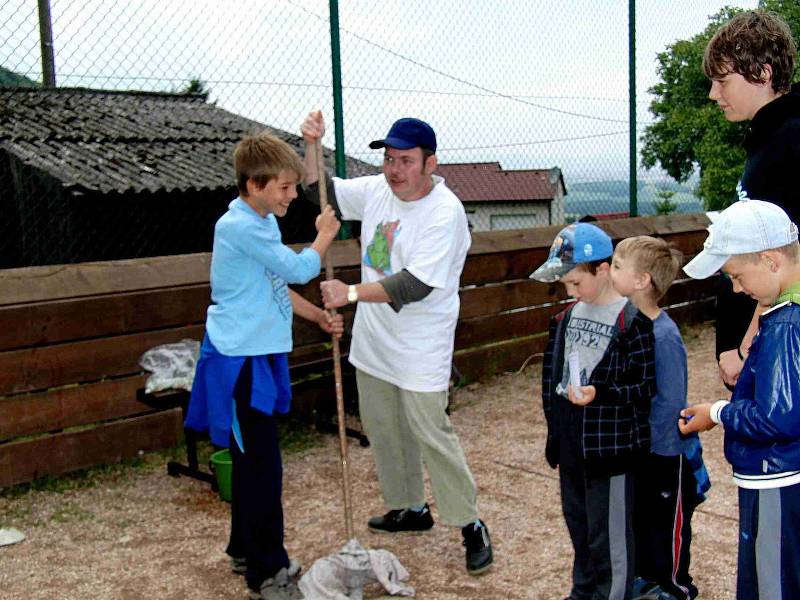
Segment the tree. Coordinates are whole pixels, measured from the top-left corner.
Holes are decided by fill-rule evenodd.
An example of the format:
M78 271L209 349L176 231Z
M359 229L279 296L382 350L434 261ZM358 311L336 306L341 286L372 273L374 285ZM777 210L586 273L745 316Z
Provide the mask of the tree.
M689 40L678 40L657 56L658 65L657 70L661 81L649 90L656 96L649 108L657 120L646 128L643 138L642 163L649 168L658 165L677 181L684 182L698 169L700 177L699 185L695 191L709 210L720 210L737 199L735 189L741 175L746 155L742 146L746 124L728 122L715 104L708 99L709 83L702 70L702 60L705 47L716 30L741 9L726 7L711 17L706 29ZM761 0L760 7L774 11L782 16L791 27L796 39L800 30L800 4L795 0Z
M677 208L677 204L671 201L671 199L675 194L675 192L667 189L661 189L656 192L656 195L661 199L654 203L657 215L667 215L673 213Z
M29 78L24 75L22 75L0 66L0 85L12 87L39 87L40 83Z
M209 91L206 86L206 83L198 77L191 79L187 85L177 93L189 95L201 95L205 101L207 100L209 95Z

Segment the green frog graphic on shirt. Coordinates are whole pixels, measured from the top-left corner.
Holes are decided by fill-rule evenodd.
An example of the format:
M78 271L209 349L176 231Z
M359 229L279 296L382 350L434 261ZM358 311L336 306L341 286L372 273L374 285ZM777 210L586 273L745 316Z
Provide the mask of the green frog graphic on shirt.
M365 265L371 267L381 274L387 276L392 274L391 265L391 254L395 239L400 231L400 219L384 223L380 223L376 226L372 241L367 248L363 260Z

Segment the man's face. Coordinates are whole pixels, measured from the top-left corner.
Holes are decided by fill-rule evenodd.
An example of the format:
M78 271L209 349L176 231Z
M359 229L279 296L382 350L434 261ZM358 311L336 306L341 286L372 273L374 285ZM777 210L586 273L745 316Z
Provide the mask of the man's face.
M597 269L597 274L594 275L580 266L573 269L559 279L566 289L567 295L577 300L581 300L590 304L595 302L602 292L601 279L603 273L607 272L607 266L601 265Z
M747 294L763 305L771 305L780 294L780 280L770 268L768 263L770 259L763 254L759 254L757 260L735 256L731 257L722 267L722 271L731 279L734 292Z
M634 268L633 261L629 258L621 258L618 253L615 253L612 259L610 274L610 278L613 286L619 294L626 297L630 297L637 289L637 285L641 283L643 274L638 272Z
M769 81L765 83L751 83L738 73L731 72L720 78L712 80L709 98L719 105L728 121L736 122L752 119L759 109L775 97Z
M424 160L422 149L418 147L404 150L386 146L384 155L383 172L392 191L397 197L404 201L412 201L420 199L428 194L432 186L431 176L436 164L436 156L431 156Z
M270 180L263 188L259 188L251 179L247 181L248 195L245 199L252 208L263 217L271 213L278 217L282 217L286 215L289 205L297 196L297 187L298 178L295 173L284 170L277 177Z

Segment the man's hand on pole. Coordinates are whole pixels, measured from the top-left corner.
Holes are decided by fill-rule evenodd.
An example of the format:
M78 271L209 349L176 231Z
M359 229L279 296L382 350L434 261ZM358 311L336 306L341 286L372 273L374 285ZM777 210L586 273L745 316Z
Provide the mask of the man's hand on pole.
M338 308L348 304L347 296L348 290L348 285L338 279L334 279L329 281L322 281L320 284L323 303L326 309Z

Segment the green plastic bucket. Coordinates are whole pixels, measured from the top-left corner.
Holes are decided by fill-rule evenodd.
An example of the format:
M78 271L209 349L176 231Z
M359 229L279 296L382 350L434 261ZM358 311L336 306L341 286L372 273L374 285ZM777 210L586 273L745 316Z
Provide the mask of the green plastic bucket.
M219 496L223 501L231 502L232 496L232 458L228 449L224 449L216 452L210 458L211 465L217 480Z

